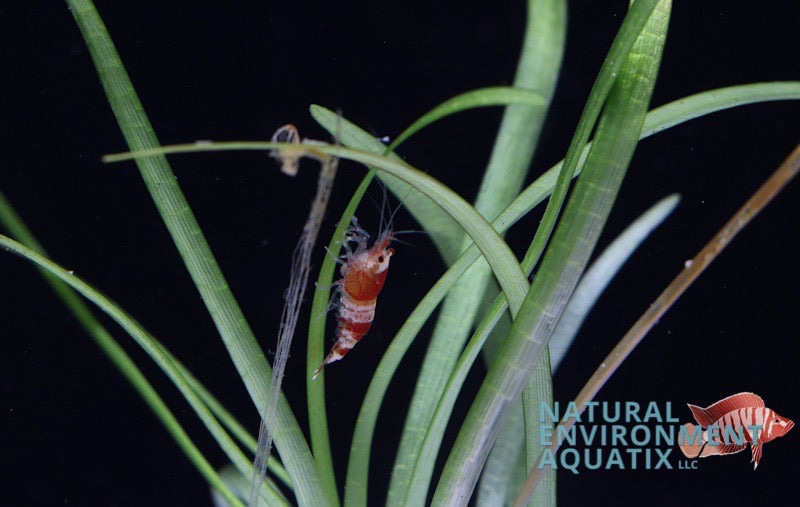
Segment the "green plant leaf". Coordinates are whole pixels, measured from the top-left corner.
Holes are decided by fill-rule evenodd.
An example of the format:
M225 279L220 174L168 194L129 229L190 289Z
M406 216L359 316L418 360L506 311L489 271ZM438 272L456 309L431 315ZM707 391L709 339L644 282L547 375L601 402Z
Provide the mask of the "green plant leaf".
M593 304L605 288L607 284L638 245L674 208L680 199L674 195L662 200L636 221L611 243L582 277L559 320L548 347L559 351L552 364L548 349L544 350L542 360L538 361L523 393L523 423L525 429L534 429L523 434L526 446L525 473L534 468L544 447L541 442L541 424L549 424L540 420L539 407L553 405L552 390L542 393L528 388L531 384L542 385L542 378L550 379L549 370L554 371L578 330L583 320ZM555 468L547 468L543 476L529 504L555 503ZM524 478L515 485L517 491L522 485ZM511 483L511 475L505 483ZM523 264L523 269L527 269L527 265Z
M334 112L319 105L310 105L310 113L314 119L343 145L353 148L378 154L388 154L404 141L424 127L446 116L471 108L514 104L522 108L529 114L531 110L539 116L544 116L543 99L540 94L527 89L510 87L491 87L469 91L452 98L437 106L411 125L392 143L387 147L383 143ZM380 180L397 196L402 199L403 204L429 235L439 250L446 263L450 264L460 251L460 246L463 241L463 234L451 218L434 202L423 194L413 192L411 187L400 180L384 173L377 173ZM397 156L392 154L393 159L400 160ZM517 130L517 134L525 134Z
M166 348L153 338L155 347L160 348L168 361L161 363L166 367L172 366L176 371L169 378L181 378L191 390L223 425L242 443L254 453L256 446L255 440L205 387ZM110 332L97 320L84 302L70 287L45 269L38 268L43 277L85 330L105 353L107 346L116 351L119 347ZM31 250L46 258L47 254L2 193L0 191L0 221L14 237ZM291 482L284 468L273 457L269 464L270 470L283 482L291 488ZM217 440L223 448L236 449L229 445L227 435L221 432L224 437ZM134 378L130 378L126 369L120 367L121 372L138 391L138 386ZM236 448L237 456L241 457L239 464L248 464L246 459ZM215 425L211 432L214 437L219 430ZM109 360L116 361L116 355L109 353ZM152 407L156 415L161 415L156 407ZM140 393L146 403L150 398ZM162 423L166 426L168 421L162 419ZM127 367L128 360L122 365ZM197 413L201 418L206 415Z
M390 344L369 386L357 420L351 456L348 467L353 467L355 463L366 470L370 446L378 412L389 382L414 337L452 285L481 254L473 244L454 263L418 304ZM722 88L699 93L661 106L648 113L641 135L644 138L670 127L710 113L741 105L774 100L800 100L800 82L776 82L744 85ZM553 166L531 184L491 223L498 232L503 232L547 197L553 188L563 161ZM204 151L239 150L269 150L281 146L273 143L257 142L229 142L198 145L193 143L107 156L103 159L109 163L157 153L178 153ZM580 174L591 143L582 148L575 175ZM364 136L359 141L381 143L361 129L352 132L343 127L343 131ZM314 149L327 150L325 146L315 146ZM354 455L364 459L354 460ZM321 340L318 349L322 348Z
M0 234L0 246L34 263L91 301L118 323L124 330L130 334L172 380L238 469L248 472L252 469L250 463L189 386L165 349L134 320L112 301L72 274L41 255L6 236ZM102 331L92 335L98 344L136 389L154 411L178 444L207 480L235 505L242 505L228 489L182 428L156 392L123 350L110 335ZM274 490L266 489L267 499L280 503L280 495Z
M455 98L436 108L426 116L427 122L418 122L406 131L405 139L418 129L436 119L469 106L486 105L501 100L530 100L531 94L495 88L473 91ZM311 113L321 125L335 135L343 144L382 154L388 150L379 142L354 125L320 106L311 106ZM412 188L400 180L380 172L386 185L397 195L403 196L404 204L424 226L439 230L435 224L446 224L453 221L449 214L443 217L442 208L424 195L406 190ZM348 468L345 503L349 505L362 505L366 503L366 481L369 447L360 445L361 440L355 435ZM309 411L314 414L311 425L312 443L315 449L315 456L323 455L328 456L330 452L327 434L327 425L324 413L324 390L320 384L308 386ZM324 329L323 322L315 322L313 318L310 324L308 362L309 367L320 362L319 351ZM343 233L343 226L348 223L371 177L371 172L362 184L340 220L329 249L335 250ZM434 239L439 238L443 254L462 234L454 235L454 227L447 225L444 229L448 235L430 234ZM325 259L317 286L325 287L330 285L334 266L332 260ZM323 312L329 296L327 290L316 292L312 309L312 315ZM321 466L328 466L327 457Z
M481 195L504 196L505 204L516 194L533 152L533 145L514 142L519 136L537 131L544 117L541 95L527 90L500 87L477 90L460 95L436 107L407 129L388 149L357 127L319 106L312 106L311 113L322 126L336 135L344 144L378 153L392 148L426 125L444 116L467 108L499 104L515 101L535 107L518 108L510 113L512 119L504 121L504 135L489 166L494 168L487 181L501 181L517 180L518 184L502 193L493 188L485 189ZM437 234L441 230L437 225L453 222L449 216L442 217L443 211L430 200L417 193L409 193L405 184L390 176L383 175L384 182L397 195L402 196L405 205L427 230L431 227L431 237L440 244L440 250L446 258L447 251L463 240L463 234L451 226L445 227L446 234ZM346 493L346 505L366 505L366 480L368 457L351 453ZM319 414L319 395L315 395L309 406L317 415L312 425L312 442L315 432L321 433L321 427L315 431L314 426L323 426ZM322 268L319 286L329 286L327 271L334 269L331 261ZM312 316L316 308L323 312L322 305L328 298L327 292L315 298ZM502 168L518 175L514 177L498 178L493 174ZM339 223L347 223L351 215L349 206ZM356 436L353 449L364 449L368 454L368 447L358 447L359 440ZM322 327L312 323L315 332L321 337ZM395 500L403 501L406 495L404 490ZM310 348L318 348L316 344L319 340L316 335ZM417 448L422 442L422 435L418 436ZM412 466L417 452L410 456ZM550 78L554 86L555 75ZM440 395L434 392L432 396Z
M324 487L331 488L338 493L335 482L325 399L325 375L323 370L316 379L306 382L310 433L314 455L321 477L325 482ZM333 255L326 255L319 273L310 313L306 359L306 378L311 379L316 368L322 363L325 351L325 326L333 275L336 265ZM377 170L371 169L352 196L333 234L328 246L328 251L333 252L340 248L342 239L356 209L373 178Z
M514 407L489 456L476 492L476 507L490 507L506 505L506 501L512 488L512 479L518 468L525 468L521 460L525 437L524 418L521 404L517 403Z
M470 497L480 472L513 400L517 398L539 358L590 254L610 210L640 134L655 79L666 30L669 10L668 2L661 2L651 16L654 4L640 0L632 5L610 53L632 33L635 41L618 72L597 128L596 139L569 204L519 314L515 320L509 337L501 348L496 363L492 365L463 425L446 465L434 496L434 505L462 504ZM564 177L571 178L570 160L575 167L584 142L582 130L595 94L603 88L597 84L604 78L602 69L567 155L565 166L548 207L554 203ZM648 24L642 31L633 21L643 17ZM529 253L536 245L535 238Z
M502 194L491 188L479 195L500 197L505 201L495 205L499 210L518 193L521 180L530 161L538 132L544 119L543 99L539 93L522 88L495 87L476 90L459 95L436 107L405 130L388 148L362 130L320 106L311 106L311 113L318 122L345 145L378 153L383 153L394 148L423 127L447 115L469 108L514 103L520 105L509 109L501 129L504 133L495 149L490 167L495 167L487 181L518 181ZM402 197L404 205L423 226L437 245L446 261L451 261L464 241L460 230L452 226L452 219L429 199L418 193L409 193L407 186L394 178L380 173L381 180L397 195ZM545 51L535 52L528 46L537 46L528 38L525 43L526 49L516 85L534 88L544 88L549 98L556 79L557 68L543 79L536 74L535 79L530 77L540 61L546 60L551 55ZM348 504L363 505L366 501L366 477L368 460L363 456L350 455L351 472L355 472L365 480L356 481L349 479L346 489ZM503 178L493 177L498 168L506 169L506 173ZM549 20L541 16L535 19L541 24ZM349 216L347 211L339 223L346 222ZM324 273L321 277L320 285L326 285ZM397 500L402 501L406 495L404 490ZM556 51L560 57L561 48L557 46ZM318 301L326 301L326 293ZM348 477L352 478L354 473L348 473ZM508 174L518 174L514 178ZM328 266L323 266L323 274ZM489 273L487 265L485 275Z
M532 90L544 98L544 107L528 107L515 103L506 108L485 173L475 201L476 210L488 219L493 219L518 195L529 168L556 84L562 58L566 31L566 2L559 0L534 0L528 2L527 21L523 45L514 82L515 87ZM442 305L422 365L409 408L394 465L388 497L388 505L417 505L425 502L438 446L430 446L428 457L420 454L449 378L467 339L490 283L491 273L486 262L478 261L455 284ZM461 245L461 251L470 245L466 238ZM542 387L550 391L549 380ZM427 120L428 114L414 125Z
M474 244L464 252L416 306L387 349L369 386L356 423L348 466L348 477L356 475L366 480L370 446L378 412L389 383L401 360L417 333L453 284L480 255ZM644 138L664 129L716 111L760 101L800 99L800 82L784 82L780 83L764 83L723 88L693 95L662 106L649 112L640 136ZM503 232L525 214L543 201L553 189L562 161L553 166L523 191L498 217L492 224L498 232ZM202 147L201 150L224 149L267 149L265 143L219 143L215 146ZM591 144L587 144L582 151L575 176L580 174ZM169 148L172 152L195 151L196 147L191 145ZM365 137L380 143L370 135L359 129ZM718 92L722 92L723 100L718 100Z
M620 235L611 242L586 271L579 282L554 331L549 344L553 373L557 369L589 311L618 271L634 251L649 235L674 209L680 200L676 193L659 201L627 227Z
M546 97L532 86L536 84L529 72L533 70L525 68L526 73L522 75L518 72L518 79L515 80L514 87L488 87L465 92L445 101L423 115L399 135L389 146L388 150L393 150L418 131L442 118L461 111L482 107L513 104L535 109L541 117L546 102ZM525 67L534 67L531 62ZM524 51L522 56L528 56ZM526 46L532 44L528 42Z
M388 189L402 200L404 206L423 228L429 236L447 264L451 263L457 255L463 232L453 218L427 196L418 192L401 180L383 172L374 173ZM400 157L388 152L388 148L380 141L359 127L330 110L318 105L310 105L310 112L313 118L345 146L376 154L386 155L397 161L401 161ZM343 221L348 216L343 216L339 221Z
M265 357L245 319L222 274L195 218L164 156L156 156L136 160L141 174L169 232L193 280L258 411L267 404L271 372ZM89 49L107 96L127 143L132 150L137 150L158 147L158 141L102 20L90 0L66 0ZM302 432L286 400L282 398L274 424L275 442L282 459L293 480L298 501L302 505L322 505L332 503L321 488L312 457Z
M359 162L367 166L373 166L405 182L432 199L453 218L472 240L487 260L510 302L512 308L521 301L527 291L527 281L509 247L492 226L476 212L474 208L454 192L431 176L407 164L382 156L338 146L324 145L314 145L315 149L343 158ZM267 147L274 148L288 146L278 143L257 143Z
M370 444L378 411L390 379L416 333L453 283L478 256L477 250L472 245L440 280L418 305L396 336L386 353L370 386L358 418L349 462L348 477L356 475L364 478L359 482L366 483ZM713 112L741 105L765 101L800 99L800 82L778 82L774 83L760 83L716 89L683 98L657 108L647 114L641 137L644 138L670 127ZM551 191L563 162L558 163L525 189L500 215L492 224L501 233L528 211L538 205ZM386 150L381 142L350 122L341 118L340 139L344 144L376 153ZM165 151L176 153L187 151L231 149L267 149L271 146L263 143L217 143L207 146L185 145L172 147ZM324 127L333 133L337 115L319 106L312 106L312 113ZM583 148L575 175L580 173L591 143ZM111 160L122 160L131 156L107 157ZM351 484L352 490L359 481L352 480ZM319 282L329 284L332 276L327 276L327 282ZM316 359L311 364L319 363L321 355ZM327 301L327 294L322 301Z
M249 491L252 485L252 481L249 475L244 475L236 468L230 465L223 468L218 472L220 477L232 492L240 499L246 500L249 494ZM219 496L219 495L213 488L211 492L214 505L222 507L227 505ZM269 505L290 505L286 498L280 497L278 501L273 500ZM265 478L271 488L276 489L274 484L272 484L270 478Z

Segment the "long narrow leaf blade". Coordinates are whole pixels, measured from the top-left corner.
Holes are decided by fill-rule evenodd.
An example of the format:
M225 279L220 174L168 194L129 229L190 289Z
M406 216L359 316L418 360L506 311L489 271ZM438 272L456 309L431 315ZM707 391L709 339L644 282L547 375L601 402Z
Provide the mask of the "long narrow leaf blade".
M423 115L405 130L389 145L389 149L393 150L418 131L436 121L454 113L478 107L483 107L512 104L523 105L542 110L546 102L545 97L537 91L528 89L519 80L514 83L514 87L490 87L474 90L460 94L442 103Z
M379 409L391 379L413 339L452 285L480 255L474 245L466 250L417 305L387 349L369 386L356 424L348 467L348 477L366 477L369 452ZM745 85L708 91L669 103L649 112L640 138L645 138L660 130L717 111L740 105L772 100L800 100L800 82L786 82ZM500 215L491 225L499 232L505 231L525 214L543 201L552 190L563 160L551 168L529 186ZM223 145L231 148L266 149L263 143L233 143ZM357 139L361 143L381 143L362 129L358 129L364 139ZM576 170L576 176L581 172L588 148L587 146ZM195 149L189 145L172 148L177 152ZM725 101L715 101L717 91L724 91ZM352 468L362 469L357 474Z
M192 399L187 398L192 406L206 423L211 433L226 452L231 461L246 470L248 460L230 440L224 430L216 424L206 411L198 408L204 404L213 415L237 438L254 452L256 445L255 441L233 417L193 375L164 347L153 338L153 346L148 350L159 350L164 357L153 357L181 391L187 389L197 395L199 403ZM116 342L110 332L102 325L75 291L48 271L40 267L40 272L58 296L70 310L86 331L105 352L108 347L116 351ZM47 254L4 196L0 191L0 222L25 246L43 256ZM269 463L270 469L285 483L291 487L291 482L282 466L273 459ZM129 378L123 363L116 364L134 387L138 387L134 378ZM116 361L116 355L109 353L109 360ZM146 402L150 399L142 394ZM161 414L154 408L157 415ZM166 425L168 421L161 420ZM143 330L142 335L147 336Z
M99 334L95 336L98 344L134 386L163 423L178 444L208 481L230 501L235 505L242 505L230 491L182 428L180 424L160 397L123 349L108 335ZM0 246L34 263L61 282L68 285L95 303L113 318L134 337L143 337L141 327L125 314L113 303L73 275L36 252L9 238L0 234ZM158 347L150 342L149 352L154 356L160 356L154 349ZM180 387L182 383L176 380L176 386ZM147 344L143 344L147 351ZM169 371L168 366L164 371Z
M378 411L390 380L413 338L452 285L480 255L474 244L466 250L418 305L388 348L378 369L370 384L357 421L351 457L358 441L359 454L368 455ZM776 100L800 100L800 82L776 82L751 84L717 89L692 95L661 106L648 113L641 135L644 139L657 132L707 114L741 105ZM542 202L552 190L563 161L552 167L532 183L491 223L499 233L506 230L529 211ZM272 143L258 142L230 142L199 145L195 144L178 145L140 152L136 155L143 156L155 153L181 153L203 151L238 150L270 150L279 147ZM133 159L135 155L130 153L104 156L106 163ZM361 129L350 133L364 136L358 141L381 143ZM581 173L590 144L583 148L575 176ZM351 158L346 154L339 152L341 158ZM317 147L321 150L328 151L328 147ZM350 459L350 467L357 460Z
M392 474L388 498L388 505L416 505L425 501L433 469L427 466L432 458L421 456L421 449L449 379L471 330L491 280L491 271L485 262L479 261L470 268L451 290L441 308L422 365L409 408ZM519 193L529 169L548 107L529 107L520 102L506 107L475 202L475 209L487 219L494 219ZM525 36L513 86L532 91L544 98L544 105L548 106L556 85L563 52L566 29L566 3L560 0L529 1ZM466 237L461 246L462 251L471 244Z
M402 199L403 205L427 233L439 251L446 264L450 265L457 255L463 235L457 223L429 197L414 191L407 183L380 171L377 176L394 195ZM382 142L354 124L330 110L318 105L312 105L309 110L313 118L332 135L336 135L342 145L380 155L386 154L388 149ZM387 156L400 162L400 157L392 153Z
M211 315L227 349L257 409L266 405L271 371L265 357L232 294L189 206L165 158L157 156L137 160L142 176L159 211ZM91 53L110 103L125 138L132 150L140 150L159 146L158 141L102 20L90 0L67 0ZM295 494L302 505L322 505L328 503L317 476L312 457L302 432L284 398L279 407L274 429L276 445L296 487Z
M586 316L609 283L633 252L647 237L677 206L680 198L676 195L672 195L659 201L629 226L613 241L609 245L587 270L578 284L554 332L549 344L552 369L554 373L563 359Z
M511 400L517 399L528 376L539 359L566 302L586 263L610 210L641 131L659 63L669 14L669 2L661 2L648 20L621 68L598 127L594 145L572 197L518 317L514 322L509 338L501 349L496 363L491 367L462 428L447 462L434 498L434 505L456 505L466 502L471 494L489 451L511 406ZM631 11L647 2L641 0L633 4Z

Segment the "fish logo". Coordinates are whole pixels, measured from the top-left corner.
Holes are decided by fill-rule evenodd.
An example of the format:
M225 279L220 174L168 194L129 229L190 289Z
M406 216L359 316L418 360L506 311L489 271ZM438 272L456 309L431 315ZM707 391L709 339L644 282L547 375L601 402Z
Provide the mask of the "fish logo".
M679 431L679 447L686 458L699 458L714 455L724 455L737 453L745 449L749 443L751 447L754 471L762 457L764 443L786 435L794 425L793 421L781 416L765 406L764 401L756 394L749 392L743 392L723 399L706 408L687 404L699 427L687 422Z

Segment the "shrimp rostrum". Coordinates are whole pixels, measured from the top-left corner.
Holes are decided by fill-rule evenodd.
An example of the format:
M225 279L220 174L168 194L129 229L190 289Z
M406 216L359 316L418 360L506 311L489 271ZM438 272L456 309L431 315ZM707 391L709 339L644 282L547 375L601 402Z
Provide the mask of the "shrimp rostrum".
M394 237L392 229L388 228L381 233L371 247L367 247L369 234L359 226L355 217L345 236L345 255L338 261L342 264L340 270L342 278L334 284L339 299L334 306L338 309L337 318L336 341L320 366L315 372L312 378L316 378L324 366L343 358L349 351L368 331L374 318L377 297L382 289L387 276L390 259L394 252L389 246ZM353 242L356 246L355 251L350 247Z

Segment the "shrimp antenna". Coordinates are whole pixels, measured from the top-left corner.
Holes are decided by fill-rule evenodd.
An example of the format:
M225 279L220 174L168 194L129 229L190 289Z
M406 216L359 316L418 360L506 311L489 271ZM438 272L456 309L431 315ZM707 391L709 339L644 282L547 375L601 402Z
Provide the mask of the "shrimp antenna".
M402 207L405 200L408 196L410 194L411 190L409 189L406 193L406 194L403 198L399 200L398 204L394 209L389 217L388 224L392 224L395 216L400 209ZM384 188L384 194L386 191L384 186Z
M387 229L391 229L391 225L394 217L399 209L402 205L402 200L393 210L387 220L387 210L389 198L388 194L387 187L380 179L376 179L377 183L380 187L382 192L382 200L379 206L376 199L372 194L368 193L366 194L370 201L378 212L380 219L378 231L378 235Z
M394 218L402 206L412 189L408 190L403 198L399 200L398 205L392 210L387 219L385 218L387 214L386 211L389 199L387 187L382 181L378 180L378 184L381 186L383 197L380 209L380 215L381 219L380 224L380 231L392 228Z
M402 234L428 234L427 231L421 230L403 230L399 231L393 231L393 236L399 235Z
M384 207L382 202L379 206L377 199L367 191L366 195L370 202L374 206L375 211L379 213L380 219L379 231L383 231L383 211ZM377 181L380 183L380 180Z
M409 189L394 208L386 221L384 219L385 215L384 211L386 207L384 203L388 203L388 199L387 186L378 180L382 188L384 197L381 208L381 231L391 228L394 218L399 211L410 194L413 189ZM397 236L404 234L427 234L427 232L423 230L402 230L400 231L393 231L392 234L394 241L405 245L414 246L413 244L398 239Z
M397 239L397 235L413 234L423 234L428 235L427 231L421 230L404 230L400 231L393 231L392 234L393 240L394 242L409 246L416 247L414 244L407 241L404 241L398 238Z
M380 230L383 231L390 228L391 220L394 215L390 216L388 222L384 223L385 210L388 203L388 193L386 185L381 182L382 196L383 198L381 204L380 216L381 218Z

